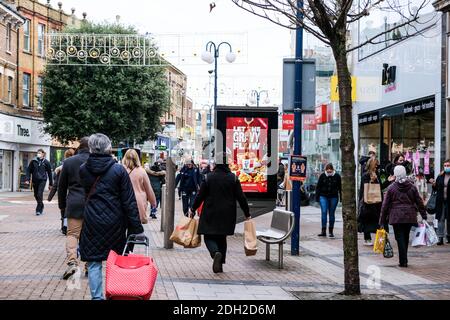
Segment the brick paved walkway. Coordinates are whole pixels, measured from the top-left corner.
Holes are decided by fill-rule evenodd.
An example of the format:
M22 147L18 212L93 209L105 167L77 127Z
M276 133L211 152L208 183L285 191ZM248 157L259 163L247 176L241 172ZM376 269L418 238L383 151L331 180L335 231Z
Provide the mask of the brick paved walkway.
M266 299L296 299L292 292L341 292L343 287L342 218L337 214L335 239L320 239L316 236L320 228L320 213L316 207L302 208L301 231L301 256L290 256L289 245L285 246L285 267L282 271L277 268L277 247L272 247L272 262L265 262L265 246L260 242L258 253L251 257L246 257L243 251L242 224L237 226L235 236L229 237L227 262L223 274L214 274L211 269L212 261L204 245L195 249L185 249L177 245L171 250L163 249L163 235L160 231L160 220L152 220L144 227L151 241L151 254L155 260L160 272L152 299L245 299L249 300ZM30 193L0 193L0 299L91 299L86 279L83 275L79 283L60 280L65 268L65 237L60 233L59 213L56 202L46 203L45 214L38 217L34 215L34 200ZM450 299L450 270L447 265L450 260L450 245L427 248L410 248L408 269L397 268L398 258L386 259L373 253L371 247L364 247L360 237L360 268L363 293L374 294L395 295L402 299ZM270 214L255 218L257 227L264 228L270 224ZM378 286L367 287L371 275L378 275L381 279ZM177 213L182 212L177 201ZM396 251L395 241L391 235L392 243Z

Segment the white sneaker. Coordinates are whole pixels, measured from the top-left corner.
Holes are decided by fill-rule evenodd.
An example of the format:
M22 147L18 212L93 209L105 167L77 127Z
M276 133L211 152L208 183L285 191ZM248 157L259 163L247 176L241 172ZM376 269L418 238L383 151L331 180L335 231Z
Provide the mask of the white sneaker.
M365 246L372 246L373 244L374 243L370 240L365 240L364 243Z

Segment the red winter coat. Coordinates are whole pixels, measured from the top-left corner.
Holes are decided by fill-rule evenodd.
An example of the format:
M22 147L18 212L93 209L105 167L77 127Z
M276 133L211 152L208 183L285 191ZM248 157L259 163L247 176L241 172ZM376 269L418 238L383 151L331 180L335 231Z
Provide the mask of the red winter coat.
M384 198L379 223L382 226L389 217L389 224L401 224L408 223L417 224L417 214L418 210L425 220L427 216L424 204L415 185L408 180L403 183L396 182L389 186Z

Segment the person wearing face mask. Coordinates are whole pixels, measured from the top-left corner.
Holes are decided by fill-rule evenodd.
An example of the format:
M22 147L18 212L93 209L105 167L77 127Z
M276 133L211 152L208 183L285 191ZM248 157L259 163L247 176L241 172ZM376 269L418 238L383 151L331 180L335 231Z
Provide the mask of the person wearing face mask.
M379 196L381 200L383 196L381 191L382 187L381 180L377 169L379 164L378 159L372 158L367 162L366 167L366 172L363 176L361 183L359 194L360 203L359 204L359 208L358 221L359 231L364 233L364 245L370 246L373 245L372 240L371 234L376 233L380 216L382 201L375 203L366 203L364 197L364 189L367 184L376 184L380 185L380 194Z
M183 210L184 215L188 217L188 211L194 202L194 201L199 190L201 181L200 177L200 173L191 159L181 170L180 173L176 178L175 185L177 186L179 182L180 184L179 190L181 191Z
M403 154L399 154L394 157L394 158L392 163L387 164L385 170L388 175L388 177L384 183L383 186L383 190L386 191L389 186L393 183L394 183L396 179L394 173L394 168L399 165L404 166L408 176L409 175L410 175L412 170L411 168L411 164L410 162L405 160L405 158Z
M449 208L448 204L450 199L450 189L449 185L450 179L450 159L444 161L444 169L439 175L436 180L433 184L433 190L437 192L436 201L436 215L435 217L438 221L438 227L437 234L439 238L438 245L444 245L444 240L445 230L447 226L446 234L447 238L447 243L450 243L450 237Z
M334 239L334 234L333 232L335 220L335 211L340 198L342 202L342 190L341 177L334 169L333 165L330 163L325 166L325 172L320 175L316 188L316 201L320 203L322 216L321 223L322 221L322 232L318 236L322 237L326 237L327 216L329 215L329 237Z
M53 185L53 181L51 165L49 161L45 157L45 151L42 149L38 149L37 155L30 163L27 170L25 183L30 185L30 179L32 182L34 192L34 196L37 202L36 211L36 215L38 216L43 214L44 207L43 200L43 194L47 180L47 176L49 181L49 190L51 190Z
M389 220L389 224L393 226L396 242L397 240L399 255L399 267L408 267L408 262L407 255L410 231L413 226L417 226L417 212L418 210L422 218L426 221L427 215L424 203L417 189L407 176L405 166L399 165L394 168L394 175L396 180L387 190L383 203L380 216L379 225L382 226ZM450 161L449 166L450 169Z

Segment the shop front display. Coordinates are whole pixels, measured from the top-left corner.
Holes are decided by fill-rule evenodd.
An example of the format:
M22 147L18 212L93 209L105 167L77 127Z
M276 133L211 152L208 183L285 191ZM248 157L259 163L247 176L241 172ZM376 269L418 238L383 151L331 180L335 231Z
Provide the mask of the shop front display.
M406 160L410 162L413 170L412 174L418 174L419 169L423 169L426 175L434 176L435 148L435 109L434 96L425 98L386 108L370 113L359 115L359 156L366 156L369 151L375 151L380 162L381 168L385 168L387 164L393 161L398 154L403 154Z
M36 120L26 118L0 114L0 191L10 191L29 190L30 186L25 184L26 178L26 171L30 162L36 155L38 149L43 149L47 154L47 159L49 159L50 153L51 138L42 132L42 123Z

